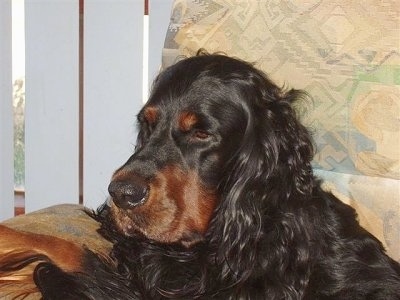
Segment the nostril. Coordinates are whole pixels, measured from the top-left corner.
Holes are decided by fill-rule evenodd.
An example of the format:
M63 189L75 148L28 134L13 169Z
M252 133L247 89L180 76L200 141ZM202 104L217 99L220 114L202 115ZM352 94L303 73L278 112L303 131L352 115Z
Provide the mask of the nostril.
M112 181L109 186L108 189L110 195L113 199L113 201L118 207L126 209L128 208L132 208L139 205L144 203L147 197L148 191L148 186L138 183L123 181Z

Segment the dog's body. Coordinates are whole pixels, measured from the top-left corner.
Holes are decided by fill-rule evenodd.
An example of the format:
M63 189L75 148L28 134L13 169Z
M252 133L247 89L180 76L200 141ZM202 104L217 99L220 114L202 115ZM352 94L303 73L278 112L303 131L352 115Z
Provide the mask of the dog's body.
M311 164L313 149L308 132L297 120L290 104L302 94L294 90L284 91L271 82L265 75L247 63L221 55L200 55L181 61L165 70L156 79L150 99L139 114L139 133L137 147L132 157L114 174L109 190L113 201L99 209L95 217L101 222L103 235L115 243L111 254L116 266L87 251L80 272L66 272L50 261L38 265L35 271L35 282L46 299L292 299L389 300L400 299L400 265L387 256L380 242L358 224L354 210L322 190L312 173Z

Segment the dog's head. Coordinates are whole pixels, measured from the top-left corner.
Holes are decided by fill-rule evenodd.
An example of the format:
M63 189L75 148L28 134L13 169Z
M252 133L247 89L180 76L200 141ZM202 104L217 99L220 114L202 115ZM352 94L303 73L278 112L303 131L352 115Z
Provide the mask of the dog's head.
M112 216L119 230L128 236L139 233L150 239L163 243L178 243L189 246L204 239L212 226L218 226L223 235L247 234L239 228L248 225L257 227L266 201L284 201L291 192L308 193L310 186L310 160L312 156L312 148L306 130L297 122L290 104L299 94L293 90L285 92L274 84L262 73L249 64L223 55L205 55L201 54L181 61L163 71L155 80L150 98L138 115L139 133L135 152L122 167L116 171L109 186L109 191L113 201L111 208ZM268 199L267 194L276 194Z

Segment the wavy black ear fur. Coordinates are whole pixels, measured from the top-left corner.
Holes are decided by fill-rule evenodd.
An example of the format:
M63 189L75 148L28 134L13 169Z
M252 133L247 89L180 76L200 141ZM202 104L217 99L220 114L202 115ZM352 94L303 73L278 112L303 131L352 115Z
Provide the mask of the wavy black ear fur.
M235 84L241 92L243 110L247 115L247 123L240 147L234 156L227 161L225 179L220 185L223 198L213 221L210 234L211 242L221 251L217 255L222 270L220 276L224 279L239 285L258 272L265 273L261 270L276 265L276 277L284 276L289 260L297 259L304 262L299 268L304 267L306 276L307 245L304 245L304 257L300 258L288 248L296 243L293 238L302 234L292 232L300 228L290 211L290 206L296 206L296 201L301 202L310 197L314 183L311 167L311 160L313 156L313 147L308 131L298 120L292 106L293 102L305 96L302 92L295 90L284 90L272 83L262 72L256 70L243 61L241 71L247 70L246 80L236 80ZM300 285L301 278L293 278L294 285ZM288 211L287 215L281 214ZM277 280L270 277L271 281Z

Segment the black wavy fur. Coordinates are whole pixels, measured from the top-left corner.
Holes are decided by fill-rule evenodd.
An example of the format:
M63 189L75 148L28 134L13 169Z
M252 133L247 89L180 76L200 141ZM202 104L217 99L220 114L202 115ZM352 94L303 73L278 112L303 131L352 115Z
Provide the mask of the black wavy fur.
M108 205L101 206L95 217L101 224L101 233L115 244L111 256L117 262L117 267L110 266L88 251L86 274L67 274L48 262L38 265L35 280L46 299L288 299L400 300L400 265L387 256L380 242L358 224L355 211L321 189L319 181L314 178L311 167L313 148L309 133L298 120L292 107L293 102L303 95L299 91L282 89L269 80L267 76L248 63L222 55L201 54L185 59L170 67L160 74L155 82L149 104L162 105L165 115L159 117L157 126L167 126L167 113L181 109L186 102L205 103L195 107L207 118L207 134L201 133L199 139L188 146L181 136L161 136L161 129L139 118L139 133L137 149L124 168L128 167L140 158L156 169L163 165L184 161L190 169L195 169L206 185L216 191L217 205L204 235L199 241L188 247L179 242L165 243L150 239L143 233L122 234ZM148 148L154 146L156 139L171 143L167 152L154 148L152 153ZM181 151L176 157L168 156L176 147ZM183 147L190 147L191 151L185 152ZM210 151L214 156L206 157Z

